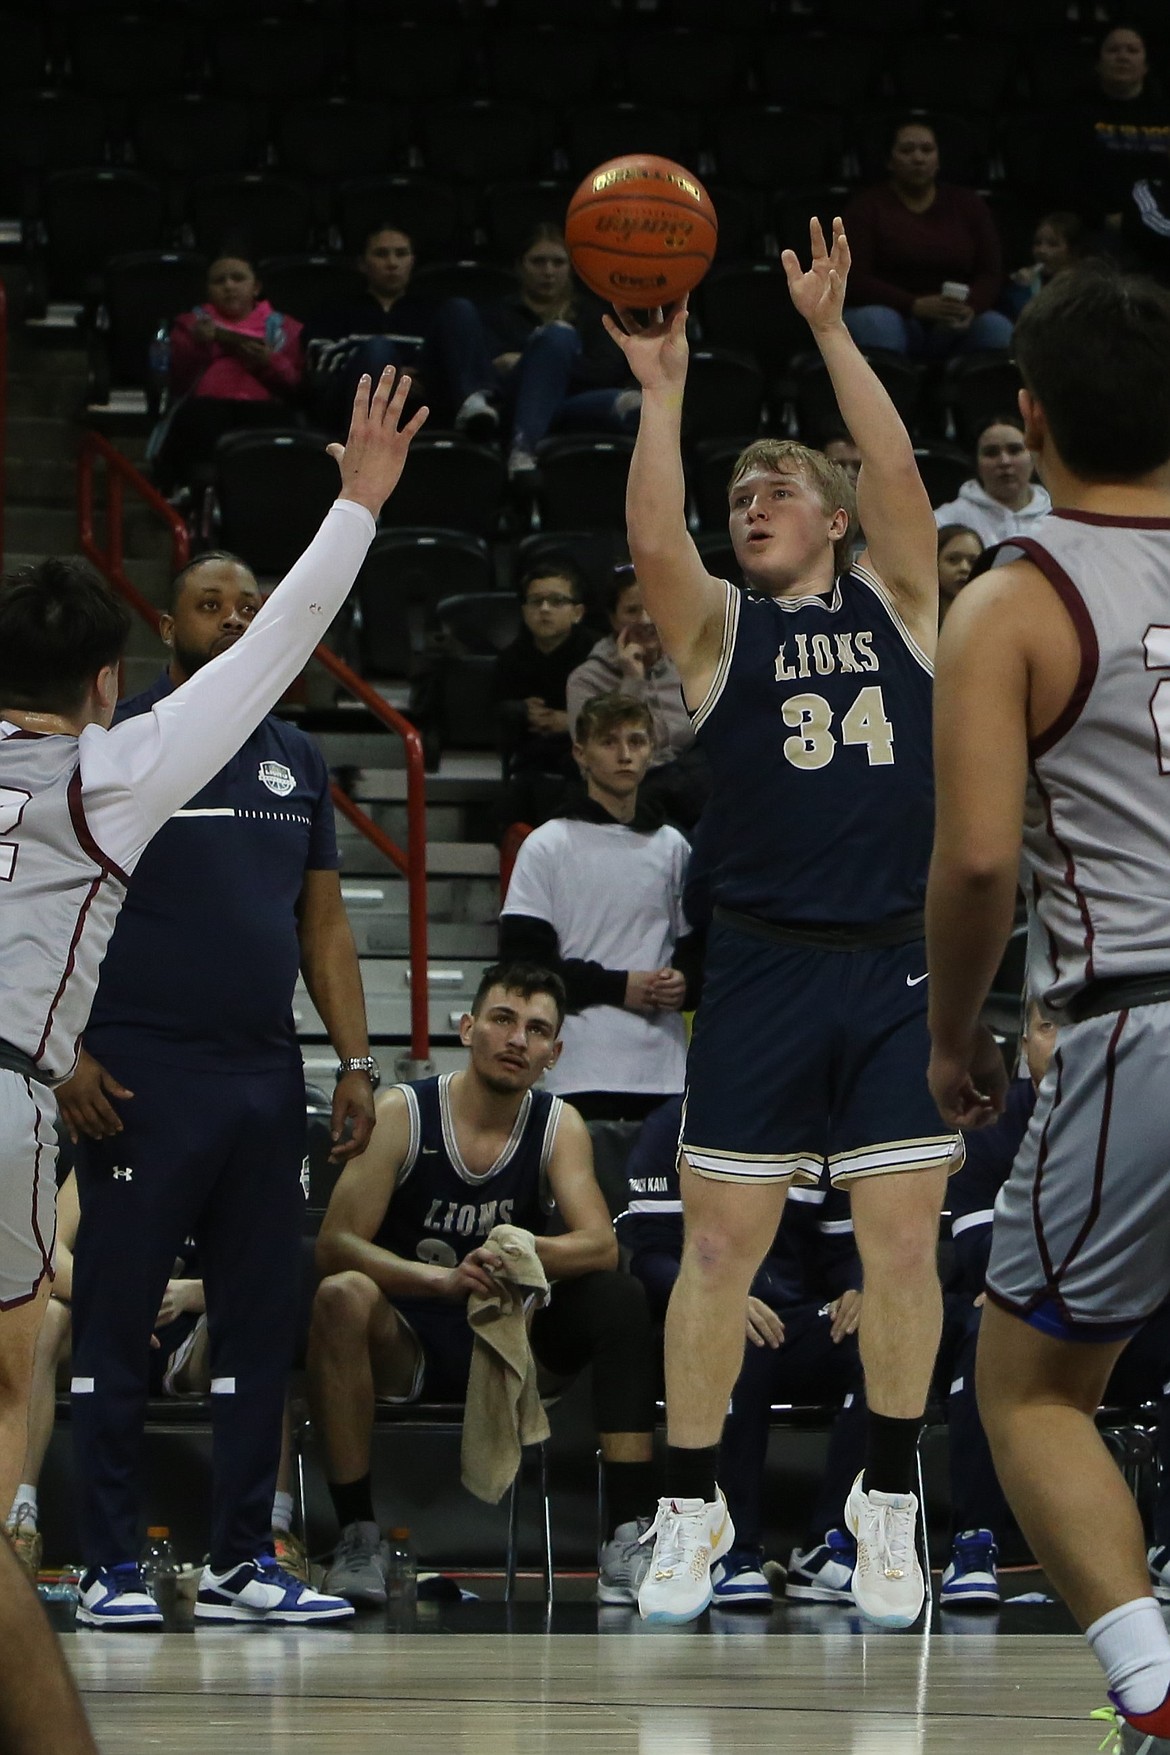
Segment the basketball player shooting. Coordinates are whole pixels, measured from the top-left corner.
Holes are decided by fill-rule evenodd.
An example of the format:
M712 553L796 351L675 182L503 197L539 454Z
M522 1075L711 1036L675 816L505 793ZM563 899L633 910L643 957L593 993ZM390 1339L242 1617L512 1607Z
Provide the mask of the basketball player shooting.
M889 1626L911 1625L921 1610L925 1586L915 1550L917 1442L942 1322L936 1259L939 1212L958 1148L953 1128L942 1129L927 1088L923 908L932 818L930 735L931 675L937 625L936 530L906 430L888 396L841 321L850 254L840 219L829 250L814 218L810 268L784 252L789 291L828 367L843 419L862 453L856 503L869 545L862 565L848 565L854 496L845 475L821 454L789 441L759 440L739 457L729 488L729 531L749 591L709 576L687 530L679 432L687 367L686 302L642 326L627 311L606 322L643 388L643 406L627 495L628 542L648 608L682 677L685 699L713 769L714 912L702 1008L691 1050L680 1162L687 1237L665 1329L669 1497L659 1502L653 1556L638 1600L647 1620L689 1621L711 1601L710 1564L730 1548L734 1535L716 1480L717 1444L743 1353L747 1289L775 1232L790 1183L815 1184L827 1158L835 1183L848 1187L866 1282L860 1336L871 1413L866 1466L847 1501L846 1520L857 1541L855 1596L864 1613Z
M1030 535L992 550L992 570L965 588L949 613L940 649L935 738L939 814L928 896L932 1089L947 1125L980 1126L1001 1104L1003 1062L978 1017L1009 932L1020 868L1047 968L1030 970L1029 984L1063 1024L1026 1138L997 1205L978 1358L978 1398L1000 1481L1034 1553L1078 1620L1108 1677L1120 1751L1170 1752L1170 1638L1151 1588L1139 1513L1093 1421L1111 1371L1129 1338L1170 1293L1170 681L1170 293L1094 265L1060 276L1021 316L1014 334L1026 438L1055 509Z

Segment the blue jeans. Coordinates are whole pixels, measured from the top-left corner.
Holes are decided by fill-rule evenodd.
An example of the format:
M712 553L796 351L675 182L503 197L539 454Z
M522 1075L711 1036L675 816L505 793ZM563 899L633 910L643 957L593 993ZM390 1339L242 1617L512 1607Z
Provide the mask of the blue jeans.
M844 323L860 349L875 349L927 358L939 358L954 353L1006 349L1010 347L1013 328L1011 319L999 311L987 311L977 315L965 332L934 324L928 325L913 317L905 317L893 308L880 305L865 305L846 309Z

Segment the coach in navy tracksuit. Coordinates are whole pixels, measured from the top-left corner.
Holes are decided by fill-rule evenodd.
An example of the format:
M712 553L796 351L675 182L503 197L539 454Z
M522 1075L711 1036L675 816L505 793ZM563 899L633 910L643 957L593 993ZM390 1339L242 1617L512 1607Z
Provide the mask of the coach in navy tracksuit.
M290 1005L299 968L343 1064L332 1115L338 1159L363 1150L373 1124L372 1076L358 958L341 897L334 819L326 763L310 738L270 715L222 771L161 830L140 861L106 956L78 1073L58 1091L63 1119L80 1142L77 1167L81 1209L74 1281L73 1408L83 1549L88 1568L104 1570L136 1562L139 1548L139 1468L151 1332L177 1248L191 1234L202 1261L208 1313L214 1417L211 1569L218 1575L271 1552L271 1516L287 1376L294 1348L303 1203L300 1176L306 1148L304 1079ZM233 556L204 556L179 575L162 632L174 656L154 686L121 706L118 717L143 713L242 635L263 602L254 577Z

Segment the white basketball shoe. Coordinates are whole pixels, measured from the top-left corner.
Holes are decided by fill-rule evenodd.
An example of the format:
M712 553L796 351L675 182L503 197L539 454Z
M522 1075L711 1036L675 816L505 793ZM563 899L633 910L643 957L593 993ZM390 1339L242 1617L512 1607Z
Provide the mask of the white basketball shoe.
M693 1620L710 1605L712 1597L711 1565L729 1551L734 1541L734 1528L723 1493L718 1488L716 1501L706 1503L700 1499L659 1499L655 1521L642 1540L655 1542L650 1562L637 1594L641 1617L648 1622L683 1623Z
M862 1490L863 1474L858 1474L845 1505L845 1523L857 1544L857 1559L851 1584L856 1607L875 1624L891 1628L909 1628L921 1613L925 1596L925 1582L916 1549L917 1498L912 1494L893 1494Z

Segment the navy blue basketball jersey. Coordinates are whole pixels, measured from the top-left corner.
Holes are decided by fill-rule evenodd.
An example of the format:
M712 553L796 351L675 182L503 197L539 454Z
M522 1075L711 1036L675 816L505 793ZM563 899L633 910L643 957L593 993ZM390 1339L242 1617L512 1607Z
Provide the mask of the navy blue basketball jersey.
M451 1073L399 1085L405 1097L410 1120L410 1142L391 1200L374 1242L405 1259L451 1267L484 1242L496 1224L510 1223L540 1234L552 1208L545 1179L564 1102L544 1090L525 1094L510 1138L490 1171L476 1176L465 1166L458 1147L450 1101Z
M933 792L931 727L932 665L911 638L884 587L871 573L855 565L825 596L775 599L729 587L721 658L711 689L691 718L712 766L713 789L704 843L712 857L712 902L777 923L872 924L922 907L933 832Z

